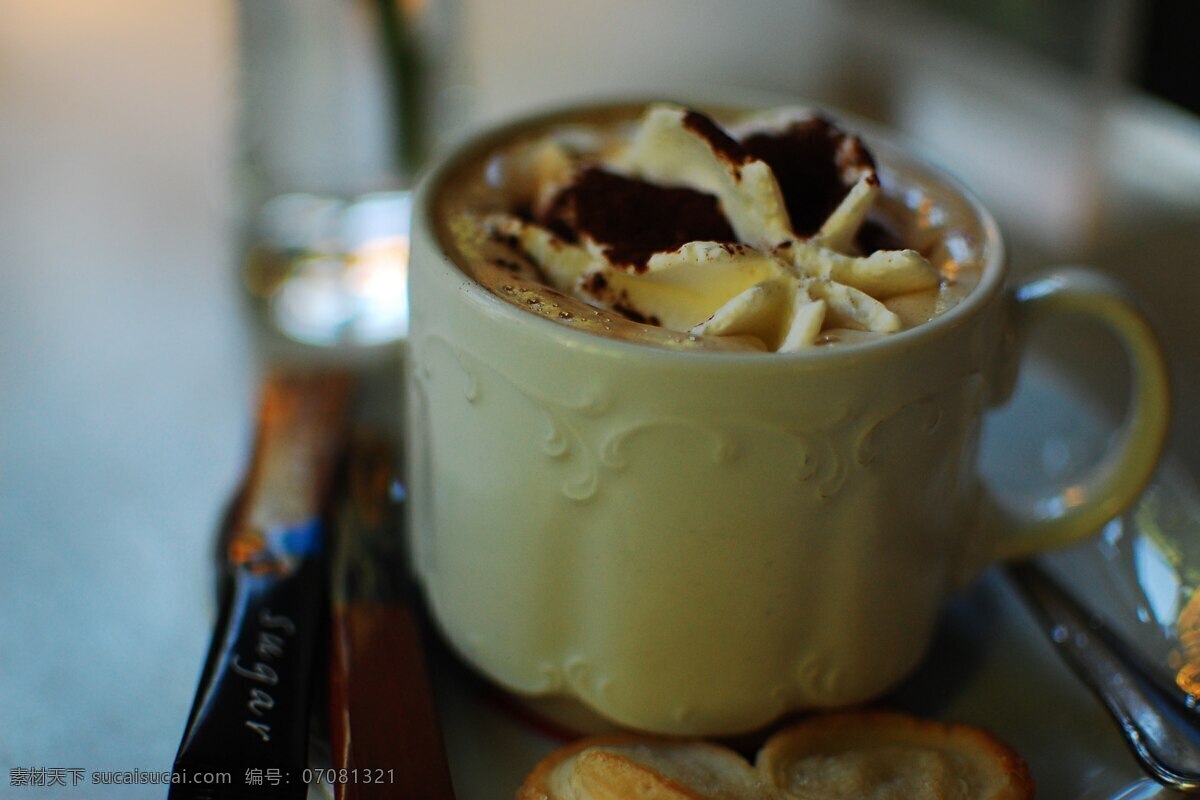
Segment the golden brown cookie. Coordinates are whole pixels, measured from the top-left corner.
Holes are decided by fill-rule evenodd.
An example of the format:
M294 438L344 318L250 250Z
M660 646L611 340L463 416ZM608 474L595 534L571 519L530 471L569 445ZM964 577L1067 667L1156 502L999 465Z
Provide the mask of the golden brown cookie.
M978 727L928 720L888 711L863 711L816 715L772 735L759 752L756 764L764 779L790 797L819 800L1028 800L1034 797L1034 785L1026 764L1013 750Z
M528 776L517 794L519 800L782 800L782 795L764 783L751 765L731 750L708 742L665 739L629 734L585 738L556 751L542 760Z
M981 729L967 725L927 720L887 710L817 714L772 735L760 750L754 767L729 748L703 741L664 739L632 733L585 738L554 752L539 762L517 793L517 800L1032 800L1035 790L1026 764L1013 750Z

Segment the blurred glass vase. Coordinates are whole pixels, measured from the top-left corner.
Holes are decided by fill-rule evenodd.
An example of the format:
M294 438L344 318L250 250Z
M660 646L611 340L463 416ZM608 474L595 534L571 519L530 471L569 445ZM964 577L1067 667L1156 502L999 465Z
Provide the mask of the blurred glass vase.
M427 3L396 0L240 0L238 7L240 75L238 196L242 279L266 333L308 344L339 348L381 345L404 337L408 322L406 286L410 208L409 189L425 153L427 66L419 35Z

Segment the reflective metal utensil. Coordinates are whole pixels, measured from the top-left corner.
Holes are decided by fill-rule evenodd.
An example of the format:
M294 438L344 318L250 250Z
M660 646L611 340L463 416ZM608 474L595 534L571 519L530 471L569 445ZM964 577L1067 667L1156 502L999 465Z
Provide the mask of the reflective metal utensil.
M1117 722L1131 750L1150 776L1163 785L1184 793L1200 794L1200 711L1194 698L1157 677L1109 628L1099 616L1086 610L1049 573L1030 561L1009 566L1009 573L1061 657L1093 692Z

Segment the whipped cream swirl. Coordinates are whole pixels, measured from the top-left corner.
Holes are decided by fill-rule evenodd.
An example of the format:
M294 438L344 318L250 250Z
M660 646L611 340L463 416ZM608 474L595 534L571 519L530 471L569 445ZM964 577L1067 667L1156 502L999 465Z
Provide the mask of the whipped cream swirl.
M823 331L834 329L886 334L902 329L901 319L882 301L937 287L942 276L928 260L912 249L864 246L864 224L881 190L874 161L861 142L818 115L800 111L756 118L727 131L699 112L666 104L650 106L630 136L615 142L575 141L569 136L550 136L527 148L513 171L525 207L483 219L492 237L512 249L515 268L563 293L637 321L696 335L727 337L750 349L792 353L820 343Z

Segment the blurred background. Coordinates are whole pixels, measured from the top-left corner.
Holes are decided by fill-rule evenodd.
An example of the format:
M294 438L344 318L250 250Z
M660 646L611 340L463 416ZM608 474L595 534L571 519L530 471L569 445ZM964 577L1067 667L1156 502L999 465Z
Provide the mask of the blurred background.
M366 0L186 0L0 0L0 716L33 720L25 727L0 725L0 763L123 768L169 765L190 700L212 610L194 601L210 595L209 542L223 499L241 471L254 386L241 273L246 194L247 116L269 117L247 81L246 65L270 55L270 37L289 35L284 22L259 19L259 38L241 39L237 31L267 4L305 14L322 5L360 5ZM1135 290L1168 344L1179 395L1172 450L1200 475L1200 425L1187 413L1200 399L1200 78L1200 52L1190 39L1200 25L1194 0L903 0L590 0L547 5L539 0L397 0L391 6L410 38L423 94L407 122L423 137L379 190L408 185L426 160L477 125L556 103L623 94L686 96L714 89L793 96L894 126L976 190L1001 219L1018 272L1064 262L1093 264L1120 276ZM1124 403L1120 357L1103 338L1074 330L1044 332L1043 345L1102 407L1115 411ZM325 68L353 76L356 67L315 51L288 63L274 80L306 85ZM317 129L338 117L323 111L287 120L284 133Z

